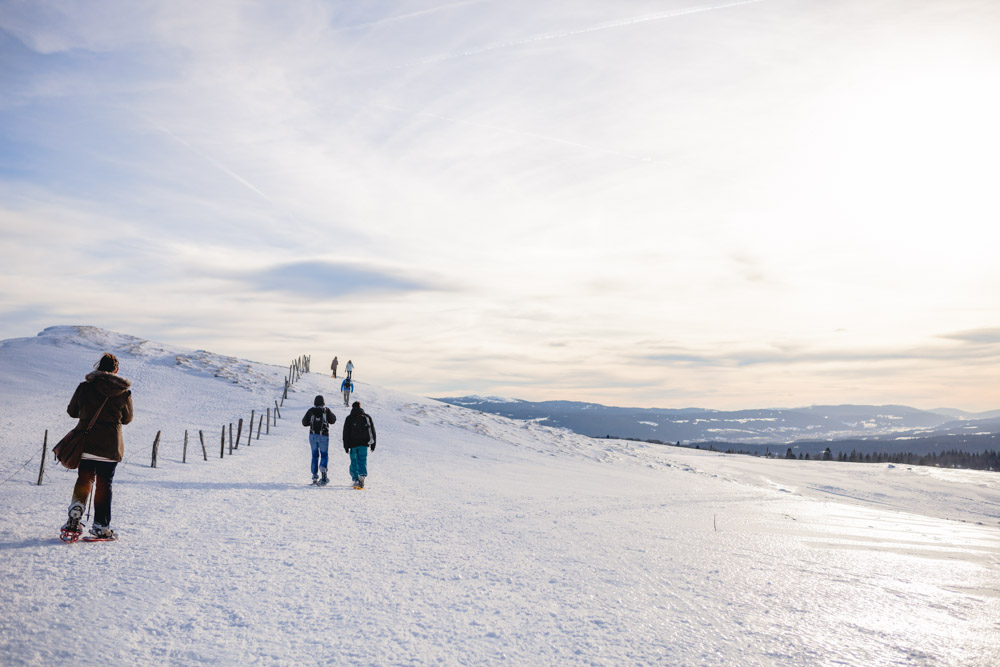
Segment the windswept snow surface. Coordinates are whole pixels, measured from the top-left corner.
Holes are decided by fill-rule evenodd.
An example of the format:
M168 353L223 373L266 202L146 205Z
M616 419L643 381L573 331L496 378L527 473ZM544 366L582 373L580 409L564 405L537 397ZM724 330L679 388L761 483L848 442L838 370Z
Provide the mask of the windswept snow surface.
M309 487L309 448L300 419L318 392L326 395L341 425L347 410L336 402L338 381L316 372L297 382L272 431L220 459L221 426L274 404L286 369L161 345L95 329L58 327L31 338L0 342L0 501L5 525L0 541L0 664L220 664L953 665L1000 665L1000 475L988 473L811 461L768 460L585 437L535 424L512 421L365 384L359 374L356 395L374 417L379 437L365 491L350 489L346 456L333 438L330 487ZM116 475L113 523L121 536L117 543L63 544L57 539L76 474L50 464L42 486L35 486L43 430L49 429L50 445L73 425L64 408L76 385L105 348L120 354L122 375L134 381L135 423L125 427L127 458ZM162 431L159 468L148 467L155 432ZM191 435L187 463L181 463L184 429ZM209 460L202 456L197 430L205 431Z

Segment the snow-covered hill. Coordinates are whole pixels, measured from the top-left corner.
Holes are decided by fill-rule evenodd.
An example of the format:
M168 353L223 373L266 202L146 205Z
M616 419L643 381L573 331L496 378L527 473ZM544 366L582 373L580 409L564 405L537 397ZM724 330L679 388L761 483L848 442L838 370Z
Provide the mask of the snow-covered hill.
M298 422L317 392L326 395L340 421L346 415L328 373L308 374L295 385L272 432L219 458L221 426L273 405L287 369L162 345L91 328L57 327L32 338L0 342L0 497L5 529L0 539L0 664L338 664L985 665L1000 664L1000 476L990 473L824 462L768 460L586 437L367 385L359 374L356 395L374 417L379 436L366 491L350 489L344 450L331 446L333 483L325 488L309 487L307 432ZM115 479L114 520L122 539L110 544L61 544L56 537L76 474L50 464L42 487L35 484L44 429L54 441L73 425L64 408L74 388L104 349L120 355L122 375L132 380L137 419L125 429L127 457ZM161 431L160 467L149 468L151 444ZM197 443L197 430L211 434L206 462ZM181 462L184 429L193 441L186 464Z

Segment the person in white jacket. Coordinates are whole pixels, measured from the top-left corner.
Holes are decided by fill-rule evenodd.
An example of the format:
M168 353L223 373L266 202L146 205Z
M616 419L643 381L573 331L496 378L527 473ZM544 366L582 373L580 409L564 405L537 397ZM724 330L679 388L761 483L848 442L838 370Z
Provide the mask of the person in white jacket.
M349 360L346 365L345 368L348 380L352 377L352 373L354 369L353 361Z

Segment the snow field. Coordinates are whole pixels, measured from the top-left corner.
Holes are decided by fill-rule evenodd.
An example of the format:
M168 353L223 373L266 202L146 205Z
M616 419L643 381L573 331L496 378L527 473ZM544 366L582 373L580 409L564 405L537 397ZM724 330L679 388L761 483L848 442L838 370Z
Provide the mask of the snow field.
M59 329L37 338L0 343L0 390L6 425L0 458L0 494L7 529L0 539L0 664L338 664L991 665L1000 663L1000 502L1000 488L991 474L759 459L589 438L454 407L358 382L356 397L374 417L379 436L366 490L350 489L346 457L336 438L348 410L337 403L339 383L324 373L309 374L296 384L272 433L219 460L217 425L208 437L210 460L179 461L183 428L208 427L265 405L277 395L285 369L147 344L106 332ZM76 473L51 466L44 486L34 486L38 468L13 471L29 454L40 423L61 434L73 424L63 413L73 388L106 346L122 357L122 375L135 380L136 423L125 427L127 458L115 478L114 524L122 536L117 543L65 545L57 540ZM320 392L339 418L331 433L329 487L310 487L308 437L299 420ZM148 468L151 439L171 416L184 415L179 432L171 430L156 470ZM201 359L197 367L176 362L177 357ZM249 381L234 371L246 365ZM83 650L97 642L101 654Z

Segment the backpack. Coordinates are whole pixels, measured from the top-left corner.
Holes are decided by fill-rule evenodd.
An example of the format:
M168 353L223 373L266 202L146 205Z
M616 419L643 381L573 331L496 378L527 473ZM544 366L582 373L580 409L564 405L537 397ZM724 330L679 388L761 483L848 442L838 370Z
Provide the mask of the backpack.
M351 443L356 446L365 445L370 445L372 442L371 432L369 428L369 418L367 414L361 413L352 421L351 430Z
M323 408L313 408L311 416L311 424L310 429L312 433L318 434L322 434L323 430L327 427L326 408L322 407Z

